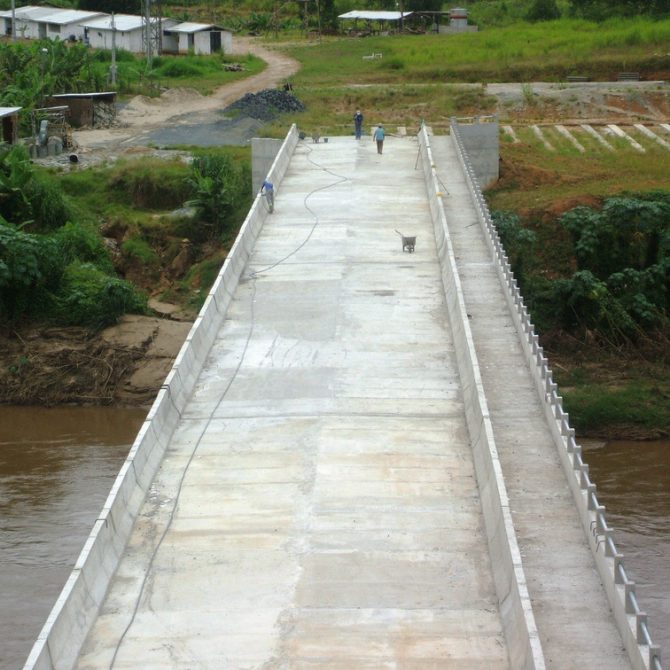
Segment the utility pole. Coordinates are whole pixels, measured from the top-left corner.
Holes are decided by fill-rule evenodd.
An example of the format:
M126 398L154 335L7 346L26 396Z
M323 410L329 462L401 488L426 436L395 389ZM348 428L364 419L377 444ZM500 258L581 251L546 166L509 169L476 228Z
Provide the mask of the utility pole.
M116 85L117 77L116 52L116 36L115 17L113 12L111 15L112 43L111 63L110 70L110 81L113 87Z
M145 0L144 5L144 16L145 28L144 32L145 48L145 52L149 69L152 63L152 40L151 17L151 0Z
M16 28L15 5L15 0L11 0L11 6L12 28L12 41L16 41Z

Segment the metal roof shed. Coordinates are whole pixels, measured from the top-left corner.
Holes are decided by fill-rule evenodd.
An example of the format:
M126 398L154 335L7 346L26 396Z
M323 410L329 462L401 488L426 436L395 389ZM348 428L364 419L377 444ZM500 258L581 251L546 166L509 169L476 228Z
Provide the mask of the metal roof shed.
M52 95L47 101L47 105L66 105L69 109L69 119L73 126L79 127L83 126L98 127L109 123L115 116L116 91L106 92L72 93Z
M16 144L18 140L18 114L22 107L0 107L0 119L2 123L2 140L7 143L12 144Z
M385 22L399 23L402 30L402 23L405 19L413 14L412 12L388 11L362 10L352 10L337 17L342 20L353 20L357 23L358 20L363 20L369 25L367 30L371 30L371 22L375 21L381 24Z
M358 10L354 10L338 16L339 19L361 19L370 21L374 20L383 21L399 21L412 15L412 12L386 11Z
M83 40L84 34L84 29L81 23L95 18L104 16L103 12L88 11L65 9L53 10L53 13L35 19L39 29L40 37L45 37L53 39L76 39Z
M116 48L123 49L136 53L144 52L143 32L145 24L144 16L121 14L116 14L113 18L114 23L112 27L112 15L106 15L82 23L85 39L91 47L103 49L112 49L112 34L115 30ZM164 29L178 23L177 21L170 19L161 19ZM150 23L155 24L159 19L152 19Z
M165 48L176 51L182 55L191 51L199 55L207 55L218 52L228 53L232 51L232 32L218 25L192 22L184 22L172 26L164 31L166 39L164 43ZM174 44L174 49L170 49L169 45ZM171 36L174 41L169 43Z
M56 10L52 7L24 6L15 9L14 17L16 22L14 34L20 37L30 39L38 39L47 35L40 35L38 19L49 14L53 14ZM5 27L4 32L7 36L12 35L12 10L0 11L0 16L4 19Z

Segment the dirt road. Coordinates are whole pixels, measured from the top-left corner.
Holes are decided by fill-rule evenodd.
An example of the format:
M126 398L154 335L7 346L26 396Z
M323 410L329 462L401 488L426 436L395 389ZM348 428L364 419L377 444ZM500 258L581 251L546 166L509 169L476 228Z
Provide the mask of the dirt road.
M297 61L281 53L265 47L255 38L240 37L234 40L234 53L242 55L251 53L267 62L267 67L261 73L223 86L210 96L204 96L192 89L186 88L168 90L158 98L136 96L118 114L119 126L114 128L75 131L74 138L79 146L79 153L108 148L118 151L124 148L146 145L152 142L152 136L162 129L170 129L175 135L167 144L188 144L195 126L205 130L221 122L220 111L248 93L254 93L281 85L301 67Z

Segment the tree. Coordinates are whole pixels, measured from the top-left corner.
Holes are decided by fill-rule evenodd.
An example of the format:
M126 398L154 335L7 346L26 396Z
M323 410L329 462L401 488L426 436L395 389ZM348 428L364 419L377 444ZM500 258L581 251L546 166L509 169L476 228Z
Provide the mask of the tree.
M97 11L108 13L143 14L143 5L142 0L79 0L78 6L80 10Z
M547 21L554 20L560 18L561 14L560 10L557 5L556 0L534 0L526 16L527 20L532 22Z
M642 14L646 15L659 16L670 13L670 0L570 0L571 12L578 16L597 21L604 20L613 16L636 16Z
M404 11L409 12L409 11L414 12L428 11L433 12L442 10L442 0L405 0L404 5Z

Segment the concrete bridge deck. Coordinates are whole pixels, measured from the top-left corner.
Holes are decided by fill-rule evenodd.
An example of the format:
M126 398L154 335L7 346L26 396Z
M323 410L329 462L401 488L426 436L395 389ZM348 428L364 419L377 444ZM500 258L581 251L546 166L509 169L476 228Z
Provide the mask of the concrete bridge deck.
M335 670L377 668L591 668L612 670L647 667L624 649L589 546L486 245L461 164L450 138L432 138L432 154L414 138L388 138L382 157L371 143L332 137L327 144L298 143L277 193L275 213L265 218L256 241L240 236L248 251L219 322L202 317L192 341L207 358L202 367L181 354L176 369L195 376L193 393L181 400L171 374L152 417L179 413L164 447L151 447L136 471L135 447L77 567L26 668L71 668L70 657L80 670L134 668L327 668ZM425 172L431 162L444 189L438 206ZM480 371L464 373L462 348L473 345ZM90 627L84 645L48 645ZM437 234L435 207L444 207L451 237ZM150 420L137 440L159 444L163 438ZM417 237L415 254L404 253L397 231ZM480 449L490 421L496 445L485 458ZM133 520L133 504L138 511L126 548L115 539ZM452 257L461 279L445 280L445 261ZM143 461L161 459L156 476L144 474ZM103 550L118 545L119 567ZM97 579L106 570L112 583Z
M275 213L266 222L241 285L170 447L106 602L79 663L79 668L107 668L131 616L156 539L163 537L150 569L138 611L117 653L114 668L223 667L379 668L398 667L506 668L507 657L493 585L459 383L422 172L415 169L417 141L388 141L386 154L379 156L371 143L348 139L299 146L277 196ZM404 253L395 227L418 237L415 254ZM179 495L177 510L164 537L169 510Z

